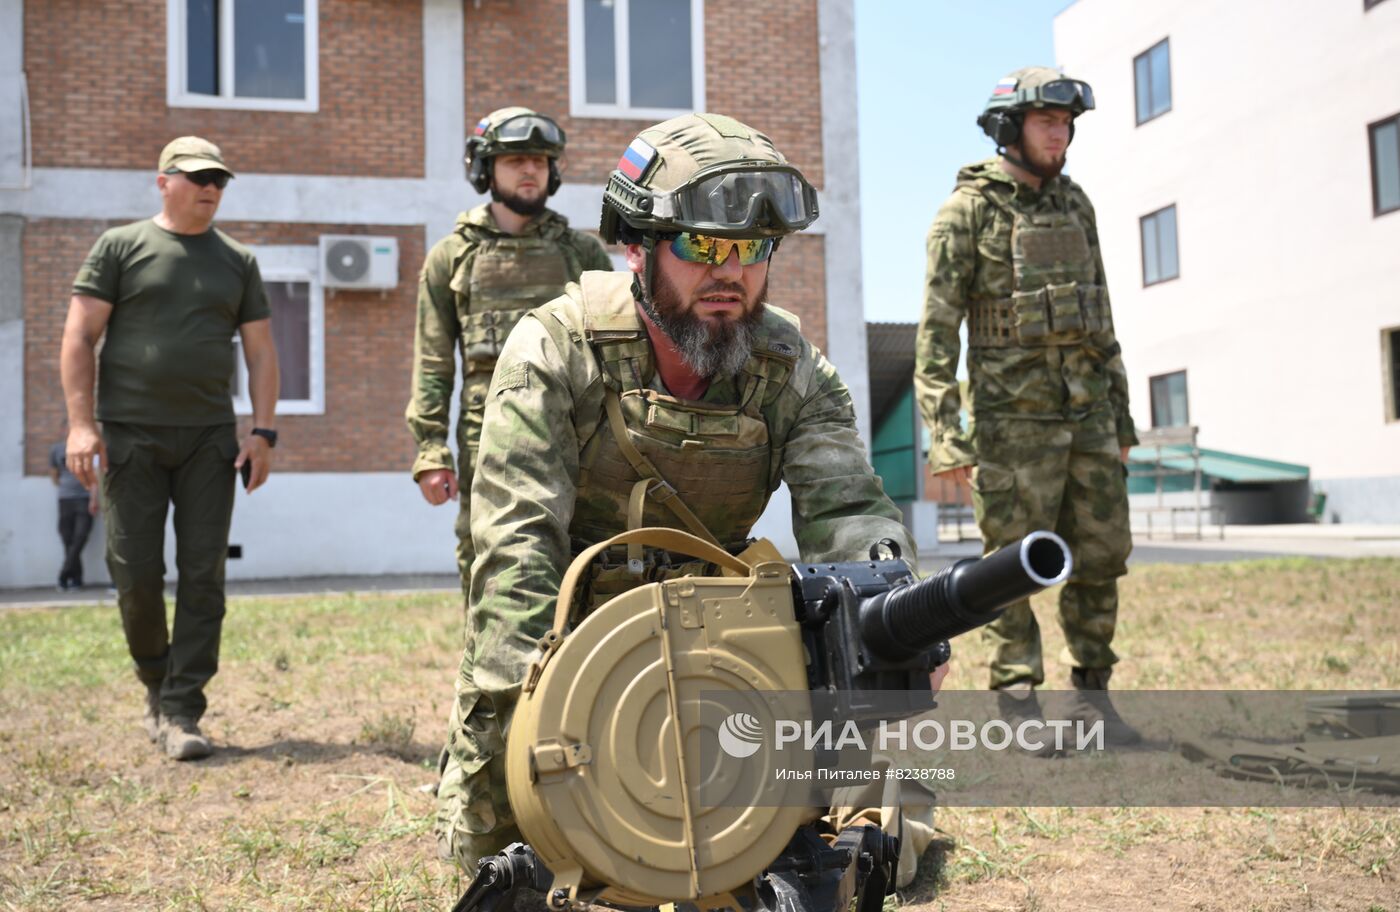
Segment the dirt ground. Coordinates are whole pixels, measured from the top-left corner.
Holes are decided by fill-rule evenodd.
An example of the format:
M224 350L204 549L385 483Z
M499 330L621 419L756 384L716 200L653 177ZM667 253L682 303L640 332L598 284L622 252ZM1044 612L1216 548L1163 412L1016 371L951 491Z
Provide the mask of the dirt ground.
M141 689L129 670L114 609L93 607L0 612L0 908L15 910L412 910L449 908L462 884L434 853L430 794L456 660L460 603L446 595L255 599L232 602L205 725L220 751L201 763L164 761L139 729ZM1393 809L1159 808L950 808L937 811L939 836L901 902L906 908L976 910L1223 910L1347 910L1400 912L1400 813ZM1292 561L1138 568L1124 582L1117 688L1370 689L1400 687L1400 560ZM959 640L947 687L981 687L986 652L976 635ZM1063 685L1053 598L1038 598L1051 683Z

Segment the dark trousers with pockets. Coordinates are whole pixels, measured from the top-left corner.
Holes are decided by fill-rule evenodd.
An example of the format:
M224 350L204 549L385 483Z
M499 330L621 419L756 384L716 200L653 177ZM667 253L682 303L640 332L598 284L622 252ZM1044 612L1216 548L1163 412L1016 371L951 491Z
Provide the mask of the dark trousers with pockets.
M225 612L225 566L234 496L237 439L233 423L196 428L108 423L102 427L109 458L103 486L107 536L107 563L118 594L123 627L138 679L161 687L161 714L199 718L207 707L203 688L217 671L222 622ZM164 598L164 535L168 506L174 504L177 582L173 632L167 626Z
M85 497L81 499L75 498L66 498L58 500L59 510L58 530L65 549L65 559L59 574L59 584L71 583L81 585L83 581L83 570L81 554L90 535L93 524L93 518L89 511L89 500Z

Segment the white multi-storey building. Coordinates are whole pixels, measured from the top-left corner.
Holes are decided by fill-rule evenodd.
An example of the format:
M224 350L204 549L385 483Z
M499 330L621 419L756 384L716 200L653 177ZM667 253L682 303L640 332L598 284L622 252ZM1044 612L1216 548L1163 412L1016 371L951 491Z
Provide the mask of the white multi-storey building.
M1327 493L1326 515L1347 522L1400 522L1400 0L1357 0L1220 3L1210 0L1078 0L1054 19L1055 56L1067 74L1092 84L1098 108L1081 119L1068 168L1091 195L1096 209L1117 328L1130 376L1134 415L1140 426L1197 425L1202 447L1308 466L1313 490Z

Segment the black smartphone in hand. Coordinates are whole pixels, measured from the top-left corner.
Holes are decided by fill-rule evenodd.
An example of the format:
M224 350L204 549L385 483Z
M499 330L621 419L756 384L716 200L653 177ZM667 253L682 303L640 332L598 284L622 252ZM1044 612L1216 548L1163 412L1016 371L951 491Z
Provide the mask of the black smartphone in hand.
M247 459L242 465L240 471L244 489L247 490L251 482L252 466L251 459Z

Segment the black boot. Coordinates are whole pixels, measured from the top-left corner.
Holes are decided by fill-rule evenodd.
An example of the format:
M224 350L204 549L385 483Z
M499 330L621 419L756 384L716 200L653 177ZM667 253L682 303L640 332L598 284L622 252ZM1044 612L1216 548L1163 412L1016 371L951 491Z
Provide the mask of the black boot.
M1031 756L1046 758L1058 756L1053 737L1046 737L1045 717L1032 684L1028 681L1022 681L996 688L999 715L1015 732L1023 722L1036 721L1041 722L1040 733L1040 747L1036 749L1028 749L1023 751Z
M1108 696L1108 682L1112 672L1112 668L1098 669L1073 668L1071 675L1073 688L1066 711L1069 717L1091 725L1100 721L1104 722L1104 742L1107 746L1120 747L1138 744L1142 739L1141 734L1121 717Z

